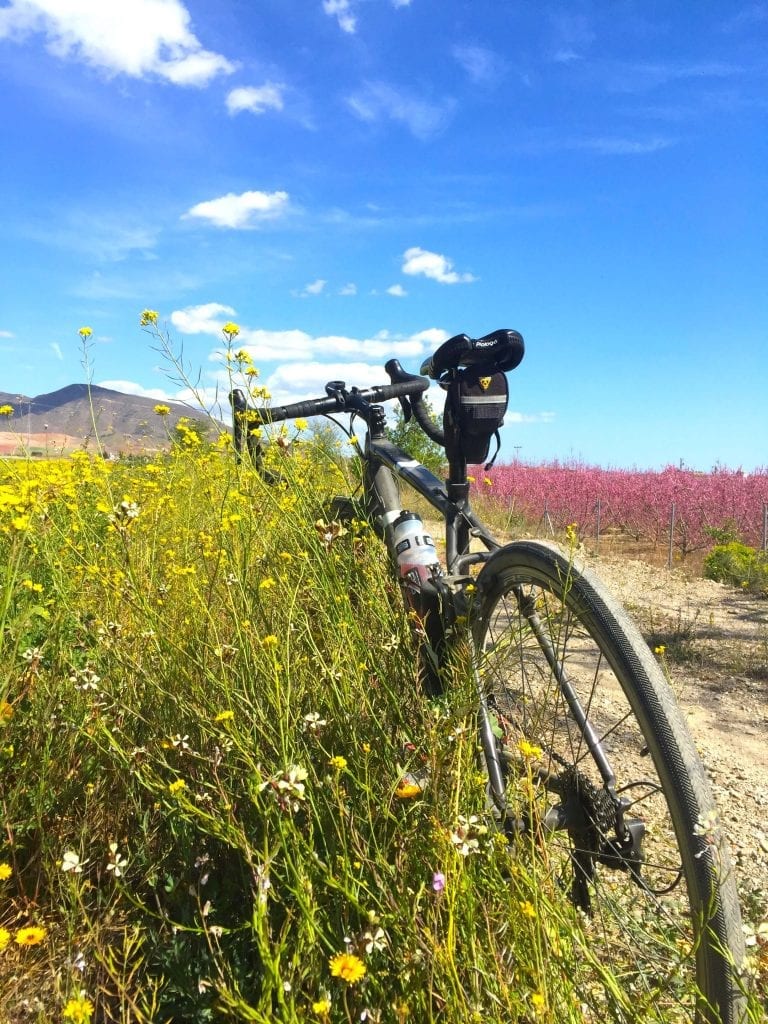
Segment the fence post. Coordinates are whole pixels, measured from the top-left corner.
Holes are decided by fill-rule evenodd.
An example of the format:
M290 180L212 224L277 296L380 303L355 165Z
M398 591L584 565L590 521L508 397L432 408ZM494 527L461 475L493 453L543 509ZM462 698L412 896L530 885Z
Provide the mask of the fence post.
M671 569L673 562L673 547L674 539L675 517L676 509L675 502L672 502L670 516L669 537L668 558L667 567Z
M595 554L599 553L600 535L600 523L601 503L599 497L596 502L596 531Z
M548 527L551 535L554 536L555 532L549 512L547 502L545 505L544 512L542 518L542 523L547 527Z

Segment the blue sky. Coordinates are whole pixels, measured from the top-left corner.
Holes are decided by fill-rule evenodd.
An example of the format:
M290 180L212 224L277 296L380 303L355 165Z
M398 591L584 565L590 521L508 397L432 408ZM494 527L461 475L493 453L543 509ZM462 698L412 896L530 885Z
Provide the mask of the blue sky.
M0 391L39 394L84 379L77 328L92 327L93 382L159 398L184 397L138 323L142 308L155 308L209 394L226 384L220 358L221 325L233 320L276 400L319 394L330 377L364 385L383 380L382 362L396 354L410 371L446 336L513 327L526 336L527 358L510 377L511 398L503 452L529 460L578 458L601 465L655 467L682 461L696 468L768 465L768 215L768 3L748 0L606 0L532 3L510 0L0 0L0 190L4 211L0 266Z

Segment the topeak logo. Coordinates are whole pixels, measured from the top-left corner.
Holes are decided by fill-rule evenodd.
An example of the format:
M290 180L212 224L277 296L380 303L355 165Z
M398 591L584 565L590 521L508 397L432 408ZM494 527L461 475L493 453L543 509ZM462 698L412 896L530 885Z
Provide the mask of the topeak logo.
M482 390L487 391L490 386L492 379L489 375L484 377L480 377L478 381Z

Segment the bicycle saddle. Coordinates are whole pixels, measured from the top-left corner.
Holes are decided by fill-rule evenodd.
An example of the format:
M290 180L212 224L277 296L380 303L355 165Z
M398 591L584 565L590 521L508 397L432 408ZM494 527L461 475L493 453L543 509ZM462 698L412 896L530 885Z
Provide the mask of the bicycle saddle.
M520 364L524 354L524 340L520 333L514 330L500 329L478 339L471 339L465 334L459 334L447 340L422 364L420 373L433 379L438 379L443 373L461 367L481 365L486 366L495 371L510 371Z

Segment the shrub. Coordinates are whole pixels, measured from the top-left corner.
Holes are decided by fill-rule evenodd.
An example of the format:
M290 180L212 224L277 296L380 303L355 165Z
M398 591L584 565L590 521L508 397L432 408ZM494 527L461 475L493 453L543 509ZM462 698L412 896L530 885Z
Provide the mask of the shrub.
M726 583L763 594L768 594L768 555L738 541L732 541L728 543L715 546L704 560L704 573L707 578Z

